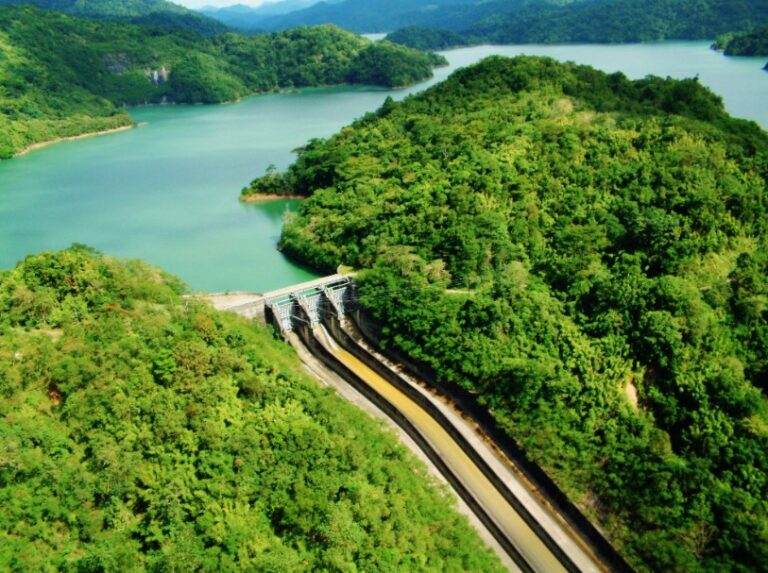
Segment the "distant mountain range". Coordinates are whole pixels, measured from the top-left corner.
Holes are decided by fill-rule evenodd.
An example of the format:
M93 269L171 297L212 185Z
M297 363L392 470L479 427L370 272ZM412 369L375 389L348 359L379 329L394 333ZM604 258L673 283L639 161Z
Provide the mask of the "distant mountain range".
M433 49L444 48L447 37L454 45L485 42L506 43L567 43L580 42L611 43L649 41L668 39L711 39L727 31L748 29L768 20L768 0L416 0L336 0L320 2L313 0L288 0L245 12L239 6L217 11L217 18L233 27L271 31L306 25L329 23L357 32L389 32L410 26L405 43L414 47ZM462 39L444 34L421 34L413 27L446 30L458 33ZM277 9L287 12L280 14L266 12ZM302 9L286 11L297 6Z
M228 31L227 26L200 13L165 0L0 0L0 6L32 5L45 10L51 10L79 17L152 25L168 28L187 29L206 35L212 35Z
M266 19L306 9L320 2L320 0L282 0L284 1L266 2L256 7L238 4L222 8L209 6L202 8L199 12L224 24L241 30L252 31L262 29L261 23ZM324 0L330 4L336 4L344 0Z
M711 39L727 31L748 29L768 19L768 0L588 0L560 6L539 2L529 2L517 10L501 12L459 30L473 42L520 43L608 43L641 42L674 39ZM510 2L495 2L500 7Z
M216 11L203 11L207 15L212 16L233 27L244 29L280 30L305 25L314 25L324 23L332 23L349 30L357 32L388 32L404 26L415 25L445 27L445 20L451 9L458 7L467 7L473 12L483 13L482 0L329 0L320 2L316 0L287 0L274 5L266 4L248 13L243 13L238 6ZM298 4L303 4L300 9L286 10L281 14L273 12L269 14L267 10L283 9Z

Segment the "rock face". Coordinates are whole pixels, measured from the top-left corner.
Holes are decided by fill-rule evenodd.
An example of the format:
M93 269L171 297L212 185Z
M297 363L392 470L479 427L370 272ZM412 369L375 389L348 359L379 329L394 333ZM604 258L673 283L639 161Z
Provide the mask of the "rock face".
M138 66L132 62L128 54L124 53L110 53L103 56L103 63L110 72L116 75L122 75L134 69ZM165 66L156 69L146 68L143 70L145 75L152 85L157 87L168 81L170 70Z
M164 66L158 69L150 69L144 70L151 83L156 87L161 85L168 81L170 71Z
M125 53L112 53L110 54L106 54L103 58L103 63L112 74L121 75L127 72L131 66L130 57Z

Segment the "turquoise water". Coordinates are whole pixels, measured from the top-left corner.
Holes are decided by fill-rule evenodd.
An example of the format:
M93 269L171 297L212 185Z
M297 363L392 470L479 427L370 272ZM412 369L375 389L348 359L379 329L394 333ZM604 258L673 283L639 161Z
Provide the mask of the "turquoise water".
M589 64L607 71L621 70L633 78L652 74L676 77L699 76L701 82L720 94L732 115L753 119L768 127L768 73L761 71L765 58L727 58L708 49L706 42L609 46L483 46L445 52L451 66L437 70L435 79L404 90L340 87L251 97L237 104L214 106L152 106L130 110L135 120L147 124L130 131L53 145L0 164L0 268L10 268L27 254L66 247L73 242L86 243L114 256L142 258L179 276L195 290L215 291L236 290L267 291L311 278L315 275L287 260L275 249L285 212L298 208L296 201L279 201L245 206L238 201L239 190L271 164L284 169L294 158L292 151L311 138L328 136L364 113L375 110L389 94L398 99L440 81L458 67L468 65L490 54L537 54Z

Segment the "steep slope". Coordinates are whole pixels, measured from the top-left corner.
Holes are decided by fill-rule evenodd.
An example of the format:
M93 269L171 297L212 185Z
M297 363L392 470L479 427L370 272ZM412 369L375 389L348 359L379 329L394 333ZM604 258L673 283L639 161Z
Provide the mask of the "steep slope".
M7 571L343 571L352 564L367 571L500 572L503 568L416 460L372 420L309 380L289 347L274 341L266 330L192 300L181 300L179 281L137 261L119 262L76 246L66 251L30 256L14 270L0 272L0 531L0 569Z
M635 80L545 58L491 58L402 103L388 103L328 140L311 142L285 175L273 174L254 182L251 190L279 190L311 196L283 231L282 249L308 264L330 269L341 263L368 270L360 275L362 302L382 325L385 343L424 365L440 382L470 391L492 414L500 427L521 445L602 528L630 561L643 571L754 571L768 563L768 459L768 410L765 397L768 381L768 137L755 123L729 118L718 98L694 80Z
M359 83L388 86L403 85L432 76L432 66L440 61L431 56L385 42L375 44L350 33L328 26L254 37L229 34L210 39L191 32L81 19L28 7L0 8L0 158L8 157L34 143L130 124L130 118L121 106L146 102L215 103L282 88Z

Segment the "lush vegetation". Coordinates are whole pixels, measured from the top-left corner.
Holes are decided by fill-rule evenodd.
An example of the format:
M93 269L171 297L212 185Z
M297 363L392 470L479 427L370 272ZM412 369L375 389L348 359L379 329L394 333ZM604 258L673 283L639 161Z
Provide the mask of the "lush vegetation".
M468 44L471 41L466 36L450 30L418 27L419 26L409 26L400 29L387 35L386 39L391 42L424 51L435 50L444 50Z
M694 79L678 81L651 77L640 81L546 58L494 58L460 71L445 82L402 103L389 102L328 140L312 140L285 174L273 173L254 184L311 196L284 230L281 248L302 261L329 270L342 263L359 268L363 305L384 325L385 342L432 368L440 381L473 391L503 427L601 527L629 560L644 571L758 571L768 563L768 413L768 137L755 123L729 118L719 99Z
M748 29L768 20L768 0L757 0L753 2L735 2L728 0L652 0L641 2L634 0L583 0L578 2L524 1L498 0L477 5L450 7L443 10L432 20L422 26L446 28L460 33L464 44L491 42L496 43L611 43L652 41L670 39L710 39L732 30ZM432 31L416 29L405 35L400 43L421 49L440 49L444 40ZM455 36L451 44L462 45Z
M734 2L730 0L648 0L641 2L634 0L593 0L560 6L527 7L508 15L501 14L488 18L465 31L469 36L500 43L539 43L594 42L604 43L637 42L671 39L711 39L730 30L745 29L768 19L768 0L757 0L749 2Z
M265 29L281 29L303 25L330 23L358 32L387 32L405 27L421 27L402 34L402 43L414 47L432 49L469 43L560 43L587 42L608 43L650 41L668 39L713 39L718 35L734 30L745 30L768 21L768 0L536 0L346 0L332 3L320 2L309 8L288 14L261 19L258 24ZM461 33L463 41L444 32L427 31L428 27Z
M725 55L742 56L768 56L768 24L764 24L748 32L737 34L726 34L718 37L712 48L724 51Z
M139 262L119 262L76 246L66 251L30 256L14 270L0 272L0 569L4 571L211 571L372 571L503 571L497 561L417 460L369 418L307 378L289 347L272 339L270 333L236 317L218 313L199 301L181 298L179 281Z
M42 9L58 11L74 16L148 24L163 27L183 29L207 35L211 35L226 32L228 27L215 20L166 0L90 0L86 1L72 0L0 0L0 6L32 5Z
M232 33L208 38L192 32L81 19L29 7L0 9L0 158L6 158L34 143L127 125L132 121L122 106L147 102L211 103L234 100L250 94L283 88L354 83L373 83L385 86L398 86L431 77L435 57L386 42L376 44L329 25L252 37Z

